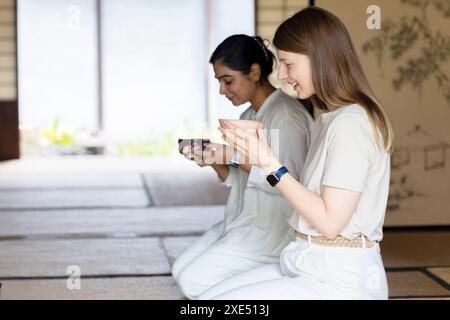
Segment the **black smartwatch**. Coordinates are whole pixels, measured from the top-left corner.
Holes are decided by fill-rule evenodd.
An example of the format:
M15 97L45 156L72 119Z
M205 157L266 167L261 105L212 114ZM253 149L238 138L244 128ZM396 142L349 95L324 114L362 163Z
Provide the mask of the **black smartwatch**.
M268 175L266 179L272 187L276 186L284 174L288 173L288 169L284 166L283 166L277 170L278 171L273 172L269 175Z

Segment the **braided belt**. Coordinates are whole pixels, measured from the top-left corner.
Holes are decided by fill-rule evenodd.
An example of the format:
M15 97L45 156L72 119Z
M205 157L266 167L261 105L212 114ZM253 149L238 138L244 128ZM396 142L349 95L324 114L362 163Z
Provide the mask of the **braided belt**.
M300 238L308 241L309 236L312 244L316 244L321 246L338 247L365 248L363 247L370 248L379 242L377 241L371 241L365 236L361 234L361 236L354 239L350 240L341 236L337 236L337 237L333 239L329 239L323 236L310 236L296 231L296 235Z

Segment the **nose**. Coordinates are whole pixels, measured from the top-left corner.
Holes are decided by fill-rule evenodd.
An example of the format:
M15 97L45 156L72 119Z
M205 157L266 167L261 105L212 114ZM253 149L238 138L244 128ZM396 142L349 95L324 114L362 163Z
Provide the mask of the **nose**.
M281 63L278 69L277 76L278 80L287 80L288 78L288 76L284 66Z
M226 87L225 85L221 83L220 86L220 93L221 95L225 95L227 92Z

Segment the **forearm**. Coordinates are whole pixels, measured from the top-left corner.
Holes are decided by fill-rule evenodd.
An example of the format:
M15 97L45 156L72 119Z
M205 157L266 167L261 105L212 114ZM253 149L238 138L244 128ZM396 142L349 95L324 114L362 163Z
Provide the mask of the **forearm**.
M229 169L228 165L220 164L214 164L210 166L216 171L216 172L221 180L224 181L226 180L229 174Z
M250 173L252 165L248 164L239 164L239 168L243 170L244 172L249 173Z
M284 175L280 181L276 186L294 209L306 219L310 225L314 227L317 231L327 237L332 238L336 236L335 226L332 215L327 213L327 209L323 198L310 191L292 176L289 174Z
M333 182L329 185L322 185L320 195L315 194L295 179L295 177L287 173L281 179L277 185L278 189L296 211L303 218L315 229L321 234L329 238L335 238L348 224L352 216L355 211L362 193L360 185L356 185L351 188L344 187L338 182ZM220 128L220 130L224 135L225 140L231 144L242 154L246 156L251 162L256 164L261 169L265 176L277 171L282 165L268 143L266 138L262 129L258 129L258 133L257 137L251 135L239 130L233 131ZM248 146L257 146L251 148Z

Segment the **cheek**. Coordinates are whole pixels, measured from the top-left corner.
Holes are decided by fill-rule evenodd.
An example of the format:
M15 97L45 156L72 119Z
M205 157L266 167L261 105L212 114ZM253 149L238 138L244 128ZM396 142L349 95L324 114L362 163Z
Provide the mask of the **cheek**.
M244 81L236 81L232 86L232 92L237 96L242 99L246 99L247 95L248 87L248 83L247 83Z
M304 73L301 68L293 68L289 70L288 73L289 78L290 78L303 85L305 85L305 80Z
M239 96L239 86L233 83L234 84L229 85L227 89L228 89L228 91L231 95L237 97L235 96Z
M312 77L310 69L306 67L304 67L296 70L294 76L293 74L294 79L298 80L303 86L307 87L311 87L312 85Z

